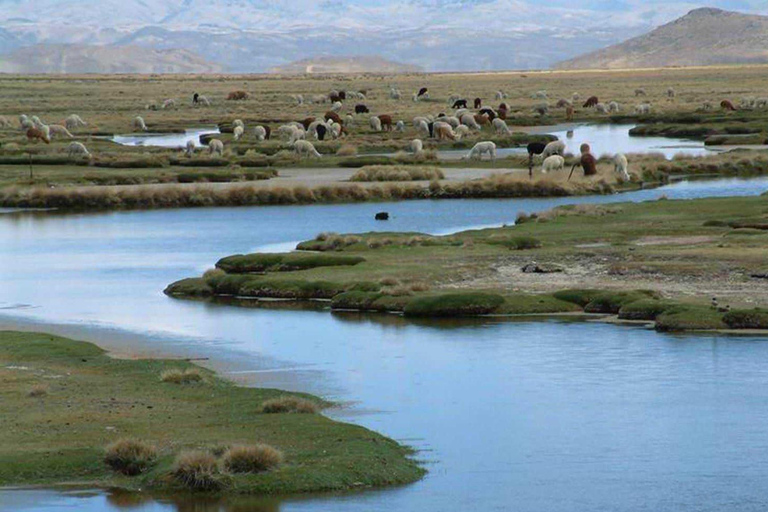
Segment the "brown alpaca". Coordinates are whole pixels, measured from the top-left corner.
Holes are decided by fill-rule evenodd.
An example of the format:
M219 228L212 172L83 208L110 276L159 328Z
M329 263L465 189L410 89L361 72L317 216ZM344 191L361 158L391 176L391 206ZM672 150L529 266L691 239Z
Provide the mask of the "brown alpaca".
M444 140L446 139L455 140L455 136L450 127L446 126L438 126L435 130L435 134L438 140Z
M583 108L590 108L596 106L599 102L598 97L596 96L593 96L589 97L585 103L584 102Z
M725 110L734 111L738 110L736 108L730 100L724 100L720 102L721 109Z
M227 100L234 101L239 101L246 100L249 98L249 94L245 91L240 90L236 90L229 93L227 97Z
M308 117L306 118L300 122L303 126L305 130L308 130L310 125L314 122L315 122L316 118L314 117Z
M569 121L573 121L574 109L572 105L568 105L565 110L566 116L566 120Z
M474 118L476 123L481 126L488 126L490 123L488 116L479 114L474 114Z
M597 174L596 164L597 162L595 158L591 153L591 147L587 144L582 144L580 147L581 156L579 161L572 166L568 179L569 181L576 166L581 166L584 172L584 176L592 176Z
M343 125L343 121L340 116L336 113L332 111L329 111L325 113L324 118L326 121L331 120L341 125Z
M48 144L50 143L50 140L42 130L35 128L31 128L27 130L26 135L28 140L36 142L36 141L40 140Z
M382 128L383 130L388 131L392 131L393 125L393 120L391 116L389 115L379 115L378 117L381 122Z
M481 108L482 104L482 102L481 98L475 98L474 101L474 108L477 109Z
M505 108L499 108L497 112L498 118L505 120L507 119L507 109Z

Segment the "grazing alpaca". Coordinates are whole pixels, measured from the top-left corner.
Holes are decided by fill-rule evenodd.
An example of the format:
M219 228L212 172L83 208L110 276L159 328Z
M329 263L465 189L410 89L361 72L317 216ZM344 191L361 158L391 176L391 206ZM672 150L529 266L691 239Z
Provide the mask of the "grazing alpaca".
M376 116L372 116L369 120L370 126L373 131L380 132L382 129L382 125L381 120L380 118Z
M626 157L623 153L619 153L614 156L614 172L619 175L620 178L625 181L629 181L630 177L628 173L628 162Z
M565 160L562 156L558 155L553 155L544 159L542 163L542 173L546 173L552 171L556 171L564 169Z
M29 128L26 132L27 139L30 141L37 142L39 139L47 144L50 144L50 140L44 131L37 128Z
M467 100L465 99L460 99L453 102L452 108L455 109L463 108L467 108Z
M566 115L566 120L569 121L573 121L574 109L573 105L568 105L570 106L567 106L565 111Z
M246 100L249 98L249 94L245 91L241 90L237 90L229 93L227 97L227 100L232 101L241 101Z
M414 139L409 143L408 148L411 151L415 154L417 154L423 151L423 144L421 140L419 139Z
M542 154L546 148L546 144L539 142L532 142L527 145L529 176L532 177L533 164L534 156Z
M310 126L317 121L315 117L308 117L304 119L299 123L304 127L305 130L310 130Z
M562 141L557 140L547 143L542 152L541 151L542 158L546 158L553 155L558 155L563 156L566 148L566 144Z
M644 96L646 96L646 92L644 88L636 88L634 91L634 93L635 97Z
M355 106L355 113L358 114L370 113L370 112L369 108L365 105L363 104L359 104Z
M587 101L583 104L583 108L588 108L595 107L599 102L599 100L597 96L592 96L587 99Z
M52 135L62 135L69 138L73 138L73 136L64 126L60 125L55 125L55 124L49 126L51 136Z
M721 109L726 110L732 111L736 111L737 109L736 108L730 100L722 100L720 104Z
M569 181L576 167L581 166L584 172L584 176L592 176L597 174L596 165L597 161L590 151L590 146L587 144L582 144L580 147L581 156L579 161L572 166L568 179Z
M299 140L294 143L294 150L301 159L304 156L311 156L317 158L321 158L321 154L317 151L312 143L304 140Z
M452 128L449 124L442 122L435 122L433 130L435 135L438 140L445 140L447 139L452 140L456 140L457 137Z
M428 98L428 88L424 87L421 87L416 96L420 98L421 96Z
M331 120L341 125L343 125L344 124L342 119L337 113L330 111L329 111L325 113L324 118L327 121Z
M497 135L510 135L511 131L505 121L499 118L496 118L491 122Z
M325 139L325 136L328 130L326 126L322 124L320 124L316 126L315 133L317 140L322 141Z
M194 156L195 150L195 144L193 140L188 140L185 147L184 153L187 157L191 157Z
M561 97L556 104L556 108L564 108L568 106L572 106L572 101L567 99L562 98Z
M79 142L71 142L67 148L67 153L69 157L80 155L91 157L91 155L84 145Z
M380 121L381 125L381 128L386 131L392 131L393 125L393 120L391 116L389 115L379 115L378 117Z
M491 122L497 117L497 113L491 108L484 108L480 109L479 114L487 116L488 118Z
M480 126L488 126L490 123L489 117L487 115L475 114L473 116L476 123Z
M482 102L481 98L475 98L473 104L474 104L474 108L477 109L481 108L482 104Z
M223 156L224 148L224 144L220 140L216 139L211 139L209 142L209 151L210 155L218 154L219 156Z
M496 157L496 144L491 141L485 141L483 142L478 142L470 151L466 156L462 157L462 159L467 160L476 160L474 159L482 160L483 155L487 153L492 161L495 161Z

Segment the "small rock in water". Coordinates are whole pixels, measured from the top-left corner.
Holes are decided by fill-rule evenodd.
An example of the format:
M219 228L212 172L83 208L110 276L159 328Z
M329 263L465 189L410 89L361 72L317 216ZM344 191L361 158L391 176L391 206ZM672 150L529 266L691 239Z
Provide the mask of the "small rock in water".
M389 213L387 212L380 212L375 214L375 220L389 220Z

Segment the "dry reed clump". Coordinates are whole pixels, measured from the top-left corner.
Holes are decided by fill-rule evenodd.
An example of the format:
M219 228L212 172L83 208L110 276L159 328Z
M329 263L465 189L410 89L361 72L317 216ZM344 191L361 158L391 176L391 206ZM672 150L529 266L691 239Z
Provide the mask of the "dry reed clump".
M124 475L133 476L140 474L148 469L155 463L157 456L157 451L154 446L145 442L139 440L128 438L116 440L105 448L105 452L104 461L111 469Z
M217 459L214 455L200 451L184 451L177 456L173 464L170 474L173 479L178 483L191 490L206 491L211 491L220 489L223 485L220 473Z
M183 370L179 369L169 369L162 372L160 376L161 381L164 382L176 384L188 384L202 382L203 378L202 373L197 368L188 368Z
M278 413L290 413L315 414L319 412L319 408L317 404L309 400L298 397L288 396L283 396L273 399L267 400L261 404L260 412L269 414Z
M571 205L558 207L527 217L527 221L532 220L545 221L553 220L560 217L577 216L601 216L617 214L622 212L623 210L620 206L587 204L581 204L577 205Z
M345 144L340 146L336 153L336 156L346 157L355 156L358 154L358 148L351 144Z
M394 296L396 297L409 296L413 295L413 291L411 287L407 285L399 285L383 289L382 292L386 295Z
M258 473L274 469L280 465L284 459L282 452L266 444L258 444L254 445L244 445L234 446L228 449L222 456L222 464L225 470L231 473Z
M354 174L350 179L352 181L367 182L378 181L427 181L443 179L445 178L444 174L441 169L435 167L388 165L390 166L373 165L363 167Z
M425 292L430 290L431 288L428 284L419 282L415 282L417 283L412 283L410 286L411 291L416 292Z
M401 284L399 280L392 277L385 277L380 280L379 283L384 286L396 286Z
M28 393L28 397L42 397L47 395L49 390L47 385L43 384L35 384Z
M367 241L367 247L371 249L375 249L380 248L386 246L392 245L396 242L394 239L387 237L378 237L376 238L372 238Z

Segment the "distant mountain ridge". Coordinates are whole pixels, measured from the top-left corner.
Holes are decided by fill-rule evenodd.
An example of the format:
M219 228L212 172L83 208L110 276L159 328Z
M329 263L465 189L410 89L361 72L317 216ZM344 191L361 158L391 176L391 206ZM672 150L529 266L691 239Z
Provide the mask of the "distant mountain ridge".
M608 69L677 66L690 66L731 64L768 63L768 16L751 15L711 8L693 9L687 14L648 33L609 47L558 63L556 69Z
M306 74L333 73L403 73L424 71L421 67L416 65L399 63L385 59L379 56L321 56L317 57L304 59L284 65L271 68L268 72L279 74Z
M223 67L211 63L193 53L186 50L156 50L133 46L81 45L52 45L48 44L24 47L0 56L0 72L25 74L30 73L78 74L93 73L136 73L143 74L166 73L217 73L222 71Z

